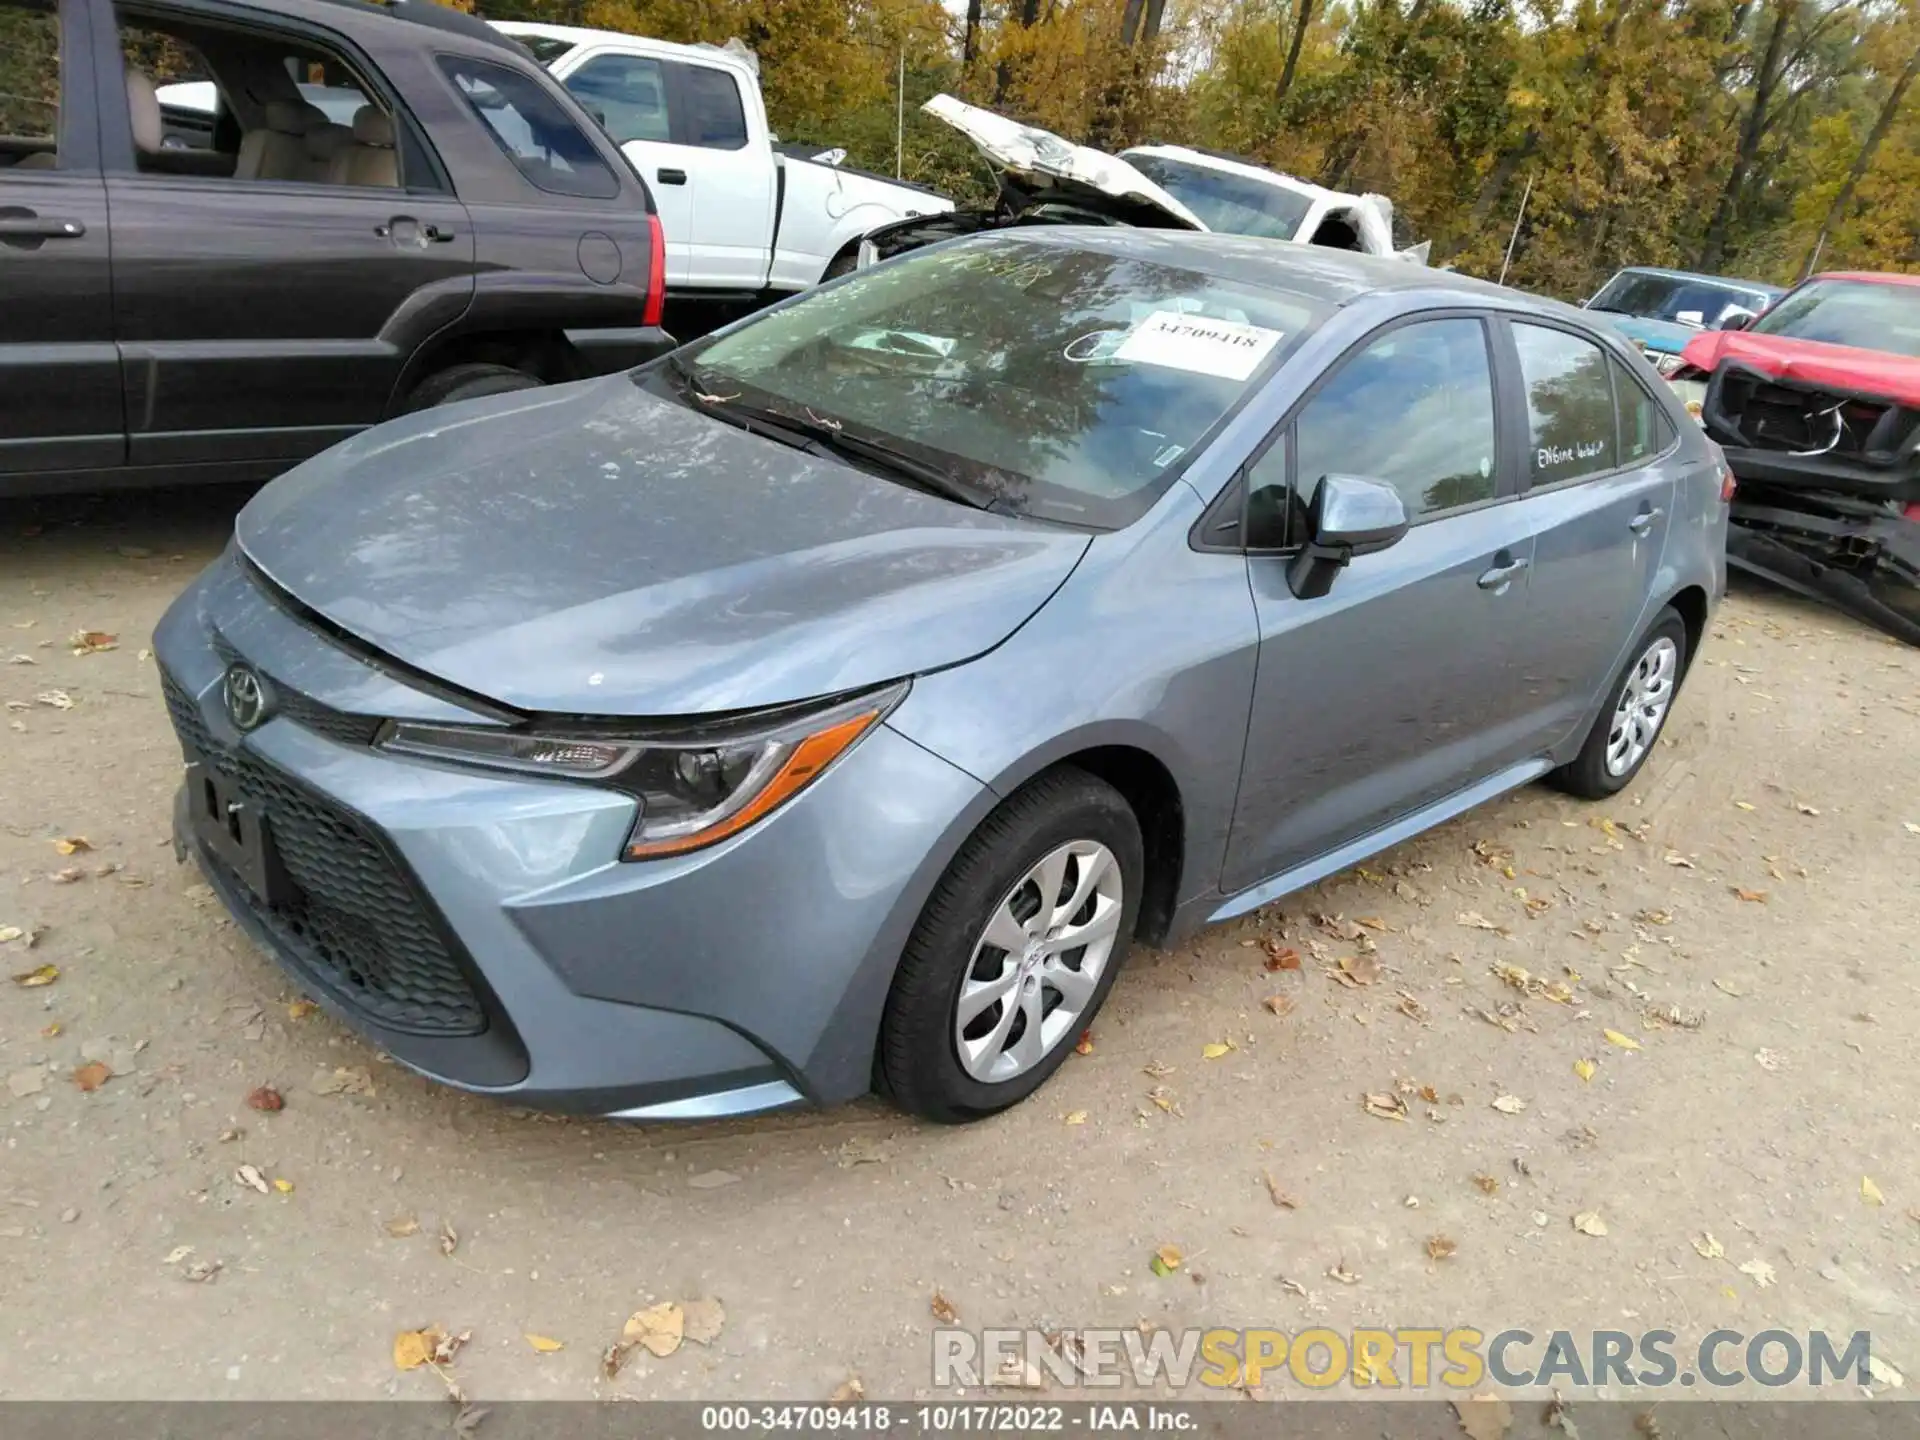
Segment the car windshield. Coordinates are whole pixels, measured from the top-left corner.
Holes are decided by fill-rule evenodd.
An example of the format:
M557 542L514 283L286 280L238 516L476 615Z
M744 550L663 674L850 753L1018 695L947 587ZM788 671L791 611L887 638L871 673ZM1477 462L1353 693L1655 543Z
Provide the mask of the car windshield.
M1796 289L1751 327L1754 332L1886 352L1920 358L1920 286L1840 280L1814 280Z
M1312 198L1284 186L1161 156L1130 154L1124 157L1134 168L1178 199L1213 231L1280 239L1293 239L1312 206Z
M1769 298L1766 292L1694 277L1675 276L1649 272L1626 271L1615 275L1589 302L1589 309L1704 328L1718 324L1730 309L1743 309L1757 313L1765 308Z
M574 42L541 35L520 34L512 37L532 54L537 61L543 64L550 64L576 47Z
M705 395L759 405L851 439L878 442L939 470L1005 510L1092 528L1118 528L1144 513L1202 441L1322 318L1317 301L1280 289L1229 281L1184 266L1055 231L978 237L920 251L807 295L687 353Z

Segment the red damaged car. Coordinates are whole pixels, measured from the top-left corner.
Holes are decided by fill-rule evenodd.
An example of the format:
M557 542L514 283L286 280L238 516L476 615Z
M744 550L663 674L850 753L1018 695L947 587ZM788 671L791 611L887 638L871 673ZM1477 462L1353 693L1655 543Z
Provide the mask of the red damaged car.
M1739 486L1730 512L1729 563L1835 604L1914 644L1920 644L1920 275L1833 272L1803 282L1744 328L1701 333L1686 345L1675 387L1705 381L1699 404L1701 423L1725 451Z

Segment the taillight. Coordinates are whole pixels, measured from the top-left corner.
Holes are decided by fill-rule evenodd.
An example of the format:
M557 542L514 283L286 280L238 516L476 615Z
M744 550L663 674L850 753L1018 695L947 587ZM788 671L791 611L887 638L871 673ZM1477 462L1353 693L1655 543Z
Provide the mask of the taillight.
M1920 501L1909 502L1904 506L1903 515L1905 519L1920 523Z
M649 216L649 274L642 318L643 325L653 327L662 325L664 310L666 259L663 227L657 213Z
M1729 503L1734 499L1737 488L1737 482L1733 470L1723 462L1722 467L1722 481L1720 495L1721 503Z

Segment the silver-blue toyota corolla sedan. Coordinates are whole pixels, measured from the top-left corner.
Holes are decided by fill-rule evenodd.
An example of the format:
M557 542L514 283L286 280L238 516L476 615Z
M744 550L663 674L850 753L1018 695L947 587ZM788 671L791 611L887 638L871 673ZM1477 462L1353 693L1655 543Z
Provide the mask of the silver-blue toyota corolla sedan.
M714 1117L882 1091L916 1114L951 1122L991 1115L1039 1087L1100 1009L1134 940L1164 944L1257 906L1538 776L1590 797L1622 788L1646 761L1724 585L1722 460L1637 353L1580 312L1409 264L1220 235L1035 227L923 249L792 300L632 374L466 403L382 425L294 469L243 509L231 547L170 609L155 642L186 764L175 832L238 919L308 992L401 1061L447 1083L540 1106L635 1118Z

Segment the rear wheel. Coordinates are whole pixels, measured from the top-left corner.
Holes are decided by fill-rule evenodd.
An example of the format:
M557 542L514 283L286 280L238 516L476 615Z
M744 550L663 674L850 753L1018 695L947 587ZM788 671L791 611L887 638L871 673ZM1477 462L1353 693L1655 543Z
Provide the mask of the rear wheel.
M881 1024L879 1078L900 1107L938 1123L961 1123L991 1116L1031 1094L1058 1068L1104 1002L1127 951L1143 886L1144 860L1139 825L1126 801L1109 785L1075 768L1052 771L999 806L970 838L935 889L903 953Z
M412 391L407 407L409 411L425 410L439 405L539 387L543 382L536 376L514 367L488 362L471 362L450 366L427 377Z
M1688 636L1683 619L1670 607L1665 607L1632 650L1578 756L1549 777L1567 792L1588 799L1605 798L1621 791L1642 768L1665 723L1687 663Z

